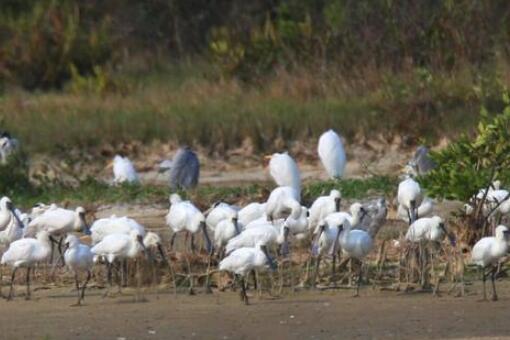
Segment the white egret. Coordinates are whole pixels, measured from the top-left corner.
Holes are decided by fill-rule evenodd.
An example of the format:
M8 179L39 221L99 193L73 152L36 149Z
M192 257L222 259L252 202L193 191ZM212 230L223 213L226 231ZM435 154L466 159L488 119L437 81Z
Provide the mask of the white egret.
M231 215L221 220L216 226L214 230L214 241L216 249L219 251L227 244L229 240L240 234L239 224L238 226L237 212L231 212Z
M84 299L85 291L87 285L91 277L91 272L93 264L93 254L89 246L81 243L78 237L70 233L66 238L64 242L65 247L67 248L64 254L65 262L68 268L74 272L75 282L78 298L76 305L80 305L82 300ZM80 272L86 272L86 279L80 290L79 277Z
M346 156L343 145L339 136L336 132L332 130L328 130L321 135L319 139L318 146L318 151L319 157L328 175L332 179L341 178L344 174L345 169L346 165Z
M135 220L126 216L122 217L118 217L114 215L110 216L112 217L99 219L94 222L90 228L92 244L96 244L100 242L105 236L112 234L129 234L133 230L137 231L140 236L145 236L145 228Z
M270 156L265 156L270 158L269 165L269 171L271 176L279 187L286 187L284 186L292 187L296 191L298 196L300 196L301 190L301 178L299 170L297 165L293 158L286 153L275 153Z
M132 162L128 158L121 155L116 155L111 164L107 167L113 167L114 180L113 183L115 184L130 183L134 184L139 182L139 178L134 166Z
M500 225L495 229L495 236L491 237L485 237L481 239L474 245L471 256L472 262L481 267L482 269L483 291L483 299L486 300L486 279L489 274L491 275L492 287L493 291L492 300L496 301L497 297L495 283L495 278L497 271L499 261L507 255L508 247L509 231L506 226ZM489 269L488 273L485 269Z
M255 270L265 270L268 266L273 270L277 267L273 260L268 254L267 247L264 243L258 243L253 247L243 247L233 251L219 263L219 270L233 273L241 280L241 299L246 305L249 303L246 291L245 279L249 273Z
M11 222L13 218L17 219L19 224L23 225L18 215L15 210L15 208L12 202L8 197L5 196L0 199L0 231L6 229Z
M455 242L454 237L447 230L445 226L444 222L442 218L438 216L431 217L425 217L418 219L412 224L410 225L404 239L414 243L418 243L424 241L441 242L445 236L449 236L448 237L453 245Z
M260 222L262 223L255 224L249 227L236 236L229 240L226 246L226 253L227 255L236 249L244 247L253 247L259 243L263 245L270 246L284 243L283 227L279 229L270 223L268 222Z
M171 240L171 250L173 247L177 233L182 232L187 232L191 233L191 249L194 253L195 248L194 243L194 234L202 231L206 242L207 252L211 254L212 250L211 241L208 234L205 221L205 218L198 208L189 201L183 201L178 194L172 194L170 197L170 208L168 213L166 216L166 222L173 232Z
M2 256L0 263L12 267L13 269L9 294L7 300L12 299L13 293L13 286L16 272L19 267L27 267L26 283L27 287L26 299L30 299L31 295L30 288L30 272L33 266L37 263L46 261L49 257L51 252L49 234L46 230L41 230L36 234L36 239L28 238L23 238L11 243L8 249Z

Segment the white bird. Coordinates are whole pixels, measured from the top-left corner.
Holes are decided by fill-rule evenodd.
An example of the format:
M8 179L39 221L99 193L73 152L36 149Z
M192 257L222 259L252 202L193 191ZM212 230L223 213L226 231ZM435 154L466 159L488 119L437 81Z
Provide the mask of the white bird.
M290 216L294 218L299 218L301 211L301 205L299 202L299 197L296 191L291 187L287 186L285 187L278 187L273 190L270 194L266 203L265 209L265 213L267 217L271 220L273 220Z
M53 203L49 205L43 204L45 203L36 203L32 208L30 214L31 219L33 219L38 216L41 215L48 210L58 208L56 204Z
M214 231L218 223L225 219L230 219L234 218L233 215L237 219L238 210L235 207L223 202L218 202L220 203L215 204L209 212L207 216L205 221L207 226L210 230Z
M170 197L170 208L168 213L166 216L166 222L173 232L171 240L171 250L173 247L177 233L182 232L187 232L191 233L191 249L194 253L195 248L194 245L194 234L202 231L206 242L207 252L211 254L212 250L211 241L208 234L205 221L205 218L198 208L189 201L183 201L178 194L172 194Z
M481 239L474 245L471 256L472 258L472 262L481 267L482 267L483 291L483 299L486 300L486 290L485 285L487 277L490 273L491 277L493 291L492 300L497 300L497 297L495 283L495 276L497 272L498 264L501 259L507 255L508 247L509 231L506 226L500 225L495 229L495 236L491 237L485 237ZM488 272L484 271L489 268Z
M14 213L8 225L4 230L0 231L0 245L7 245L7 246L11 243L22 238L23 234L23 224L19 222L21 218L14 218L18 214Z
M114 179L113 184L129 183L139 183L139 178L134 166L128 157L124 157L120 155L116 155L113 160L112 164L113 168Z
M18 143L17 139L12 138L7 132L2 132L0 135L0 164L5 164L9 161L9 156L13 154L16 151L18 147Z
M434 207L434 202L431 198L425 197L422 201L420 205L418 207L416 211L416 219L420 219L421 218L430 216L432 214ZM402 221L409 222L409 215L407 210L404 206L399 204L397 211L397 215Z
M215 246L218 251L224 247L228 242L231 239L240 234L240 230L238 224L237 213L238 212L234 211L227 217L221 220L216 226L214 230L214 240Z
M438 216L431 217L425 217L418 219L410 225L404 239L414 243L418 243L424 241L441 242L445 236L449 236L448 237L453 245L455 242L453 235L449 234L445 226L444 222L442 218Z
M342 177L344 173L346 165L346 156L343 145L339 136L336 132L332 130L328 130L321 135L319 139L318 146L318 153L321 161L326 171L331 179L336 179Z
M233 251L219 263L219 270L233 272L241 281L241 298L245 304L249 304L248 297L246 294L245 279L248 274L254 270L264 270L269 266L273 271L276 267L276 266L272 258L269 256L266 245L262 243L258 243L253 247L243 247Z
M77 207L74 211L62 208L54 208L46 210L44 213L36 217L29 223L26 231L24 234L25 237L37 234L39 231L44 230L48 232L52 241L58 244L58 251L63 260L63 254L61 249L63 238L66 234L76 231L82 231L89 236L90 230L85 218L85 209L82 207ZM59 241L55 241L54 237L60 237ZM52 248L51 261L53 258L53 243Z
M78 298L76 305L80 305L82 300L84 299L85 291L87 285L91 277L91 272L93 264L93 258L94 256L89 246L81 243L78 237L70 233L66 238L64 242L65 247L67 248L64 254L64 257L66 265L74 274L76 287ZM86 279L80 290L79 281L79 272L86 272Z
M265 215L265 208L266 204L264 203L252 202L241 209L238 213L238 221L241 231L245 227L251 222L266 216Z
M226 253L227 255L236 249L247 247L253 247L257 244L260 244L270 246L284 243L283 227L279 229L267 221L265 223L261 223L252 226L246 229L238 235L228 241L226 248Z
M341 195L340 191L333 189L328 196L321 196L316 199L311 206L309 210L309 230L316 230L318 223L331 213L338 212L340 211L341 199Z
M118 217L114 215L110 216L112 217L99 219L94 222L90 228L92 244L94 245L100 242L105 236L112 234L130 234L132 230L138 231L136 232L143 237L145 236L145 228L135 220L126 216L122 217Z
M299 170L297 165L293 158L286 153L275 153L270 156L265 156L270 158L269 165L269 171L271 176L274 180L278 186L282 187L287 186L294 188L299 198L301 189L301 178Z
M27 233L25 236L35 234L41 230L45 230L52 236L62 236L70 232L77 231L82 231L87 234L90 234L90 230L85 218L86 210L82 207L78 207L74 210L72 210L61 208L48 209L42 214L36 217L29 223Z
M6 229L11 222L11 221L13 217L19 220L17 221L22 225L21 220L20 222L18 214L16 214L15 208L12 202L8 197L5 196L0 199L0 231Z
M145 247L146 251L151 255L148 257L152 257L152 250L157 249L162 258L162 259L165 263L167 261L165 253L162 246L162 241L160 237L157 233L153 232L148 232L145 235L144 239L143 237L143 243Z
M37 239L27 238L20 239L11 243L7 251L3 255L0 262L3 265L7 265L13 268L11 279L10 291L7 299L10 300L13 295L13 285L16 272L19 267L27 267L27 275L26 279L27 291L26 299L30 299L31 294L30 289L30 272L33 266L37 263L46 261L50 257L51 249L49 235L47 231L42 230L37 233L36 238Z
M422 194L420 186L414 179L409 177L399 183L397 196L398 204L402 206L408 214L408 219L410 225L417 219L417 207L421 204L422 200Z
M301 208L301 212L298 218L294 218L290 215L284 222L283 227L288 228L288 232L292 235L299 239L305 238L308 230L309 222L309 209L303 206Z
M134 259L141 253L145 251L145 247L143 241L143 237L136 230L132 230L129 235L123 234L111 234L106 236L97 244L92 247L91 251L94 255L94 262L97 262L101 258L105 258L108 271L108 278L109 286L112 287L112 277L111 272L112 264L117 260L123 260ZM104 294L107 295L108 291Z

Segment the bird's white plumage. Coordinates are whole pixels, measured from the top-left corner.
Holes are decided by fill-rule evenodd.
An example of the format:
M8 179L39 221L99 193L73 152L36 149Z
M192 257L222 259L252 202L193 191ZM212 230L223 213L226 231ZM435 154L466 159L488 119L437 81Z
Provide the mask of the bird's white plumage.
M12 216L7 226L4 230L0 231L0 244L4 245L8 245L15 241L20 239L23 235L23 226L19 224L18 220ZM20 216L20 220L22 220L23 216Z
M145 234L145 228L135 220L126 216L122 217L118 217L114 215L108 218L104 218L96 220L92 225L90 229L91 233L92 244L96 244L100 242L105 236L112 234L130 234L134 230L143 237Z
M434 201L427 197L422 200L422 201L420 205L419 206L418 205L416 218L419 219L424 217L428 217L432 214L434 207ZM404 206L399 204L398 208L397 209L397 216L403 221L408 222L409 218L408 215L407 210Z
M271 157L269 164L269 171L271 176L274 180L278 186L282 187L287 186L294 188L299 197L301 190L301 178L299 170L297 165L293 158L285 152L286 153L274 153Z
M226 246L226 253L228 254L234 250L245 247L253 247L258 244L270 246L279 243L284 242L278 229L270 223L266 222L267 223L261 223L257 225L250 228L246 229L238 235L233 238L229 240Z
M143 243L142 245L143 240L137 231L132 230L129 235L123 234L110 234L105 237L91 249L96 258L101 257L105 258L109 263L113 263L117 259L135 258L144 248Z
M508 249L508 243L506 235L508 232L508 227L501 225L496 228L495 232L495 236L489 237L485 237L479 240L473 247L471 256L472 262L479 266L486 267L490 265L496 265L502 257L506 256Z
M138 175L131 161L127 157L123 157L119 155L116 155L113 160L113 166L114 182L115 184L126 183L138 183L139 179Z
M246 226L251 222L260 218L265 217L265 211L266 203L261 203L254 202L247 205L241 209L238 213L238 222L242 230Z
M7 251L4 253L0 262L2 264L8 265L15 268L23 266L27 266L29 267L38 262L42 262L48 259L51 252L51 247L49 238L49 234L45 231L39 231L36 236L36 239L30 238L23 238L11 243Z
M219 266L219 270L232 272L239 275L244 276L248 275L252 270L263 270L267 268L268 263L268 259L265 253L261 250L260 245L257 245L253 247L244 247L237 249L233 251L225 258L220 262Z
M198 208L189 201L178 200L174 195L173 198L171 196L171 201L176 202L171 204L168 214L166 216L166 222L169 227L175 232L186 230L192 233L197 233L200 229L200 224L205 222L205 218Z
M64 254L65 263L67 267L76 273L80 271L84 271L92 269L93 264L93 254L89 246L81 243L79 239L75 235L70 234L66 238L64 242L68 247Z
M418 219L413 223L409 227L405 237L408 241L413 242L429 241L438 242L442 241L446 233L444 226L444 222L442 218L438 216L431 217L426 217Z
M299 198L296 191L291 187L287 186L285 187L278 187L273 190L270 194L266 203L265 209L265 213L268 218L273 219L285 218L289 216L296 218L298 218L301 212L301 206L299 202Z
M218 249L226 245L228 241L235 237L240 232L239 227L237 222L237 218L225 218L218 223L214 231L214 241L215 245Z
M346 156L344 148L340 138L338 134L332 130L328 130L321 135L319 139L318 146L318 153L321 161L329 177L333 179L336 178L341 178L344 174L346 163Z
M40 215L34 218L29 224L25 233L25 236L36 235L38 231L43 230L47 231L50 234L56 236L61 236L70 232L83 230L87 231L88 227L84 218L85 210L81 207L79 207L74 210L70 210L62 208L55 208L49 209Z
M230 219L237 218L238 213L236 208L224 202L219 202L221 203L216 204L208 214L205 221L207 226L210 230L214 231L217 224L225 219Z
M411 218L411 224L416 218L416 208L421 205L422 199L422 194L420 186L415 180L409 177L399 183L397 196L398 204L404 208L410 214ZM412 207L414 203L414 211Z
M341 199L341 195L338 190L332 189L329 195L325 196L321 196L316 199L311 206L309 210L310 215L309 218L309 230L316 230L318 223L331 213L337 212L337 208L339 208L339 200Z

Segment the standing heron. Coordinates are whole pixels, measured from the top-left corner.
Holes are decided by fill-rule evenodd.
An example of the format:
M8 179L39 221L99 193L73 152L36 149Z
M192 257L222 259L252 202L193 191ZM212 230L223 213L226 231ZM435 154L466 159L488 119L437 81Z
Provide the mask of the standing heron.
M186 146L179 149L170 164L169 161L170 181L170 186L172 190L182 189L186 190L194 188L198 183L200 172L200 164L196 154L190 147Z

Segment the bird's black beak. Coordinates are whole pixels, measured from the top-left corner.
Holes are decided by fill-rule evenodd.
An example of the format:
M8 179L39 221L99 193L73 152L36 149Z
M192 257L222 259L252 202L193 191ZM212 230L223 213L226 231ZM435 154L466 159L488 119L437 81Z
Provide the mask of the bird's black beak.
M362 207L360 210L361 214L360 218L360 222L364 219L365 215L366 217L368 213L365 208Z
M64 245L63 253L64 251L64 253L69 249L70 245L69 241L68 243L67 241Z
M232 222L234 225L235 230L237 235L241 234L240 233L240 231L238 223L238 218L234 218L233 217Z
M162 245L158 243L157 246L159 252L161 256L163 261L166 263L168 262L163 248L162 249Z
M451 245L454 247L456 246L456 240L455 236L451 233L449 233L444 224L445 223L440 223L439 226L441 228L448 238Z
M336 212L340 212L341 204L341 198L335 198L335 210Z
M147 250L143 242L143 237L140 235L138 235L137 238L138 243L141 245L142 249L142 251L144 255L147 260L150 260Z
M343 224L341 224L338 226L338 230L333 248L332 255L335 255L336 251L337 253L337 248L338 242L340 235L343 230Z
M414 200L410 202L410 209L411 207L410 216L410 224L414 223L415 222L417 218L416 203Z
M272 271L274 271L277 269L277 265L274 260L270 257L268 253L267 248L264 244L262 247L261 245L261 249L265 255L269 266Z
M311 252L313 256L317 256L318 254L319 248L318 250L319 245L318 243L321 236L325 229L325 224L323 224L319 226L319 231L312 243L312 247Z
M91 233L89 225L87 223L86 218L84 213L80 213L80 219L81 219L84 226L84 230L83 231L85 235L91 235Z
M205 241L208 254L211 254L213 250L212 247L211 241L208 234L205 222L201 222L200 225L201 228L203 232Z
M16 221L21 228L24 228L24 224L23 223L20 219L18 215L16 213L14 205L13 206L12 202L8 202L6 206L11 212L13 216L16 220Z

